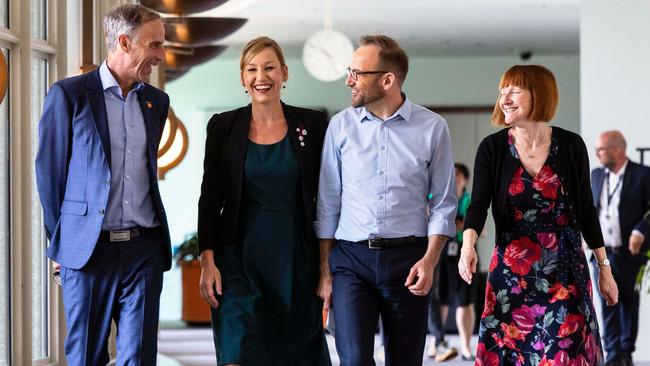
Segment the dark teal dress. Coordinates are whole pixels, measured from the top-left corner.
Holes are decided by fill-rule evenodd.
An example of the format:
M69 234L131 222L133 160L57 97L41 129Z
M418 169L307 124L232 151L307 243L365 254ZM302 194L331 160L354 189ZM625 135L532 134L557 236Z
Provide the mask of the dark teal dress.
M241 245L221 248L216 254L216 261L222 276L223 296L218 298L220 305L212 314L218 365L233 363L248 366L327 366L331 364L322 326L322 303L315 293L318 276L318 248L305 242L301 225L302 209L299 185L299 168L289 136L277 143L264 146L248 141L244 168L243 211L244 225Z

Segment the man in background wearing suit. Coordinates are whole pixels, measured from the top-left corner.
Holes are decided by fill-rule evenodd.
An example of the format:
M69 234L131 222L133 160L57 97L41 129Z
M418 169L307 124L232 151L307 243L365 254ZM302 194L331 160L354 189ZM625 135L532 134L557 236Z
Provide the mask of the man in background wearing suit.
M598 210L609 262L603 265L610 265L620 293L619 302L616 306L602 306L602 312L604 328L602 333L604 346L607 353L605 365L632 365L632 353L634 352L638 329L639 309L639 295L634 289L637 273L645 261L644 254L650 246L648 226L643 217L650 208L650 168L631 162L626 155L626 142L620 131L606 131L599 136L596 145L596 154L603 167L593 170L591 179L593 198ZM598 265L593 265L594 271L598 272Z
M164 27L159 15L139 5L124 5L114 9L104 17L104 27L108 56L99 69L86 74L62 80L53 85L48 93L39 127L39 148L36 160L37 183L44 212L45 229L50 240L46 255L54 262L55 274L60 271L67 328L65 351L69 365L105 365L109 361L107 347L111 321L115 321L117 330L117 365L152 365L156 363L159 303L163 272L171 267L169 232L157 182L157 149L168 111L169 99L165 93L145 83L156 65L164 59Z

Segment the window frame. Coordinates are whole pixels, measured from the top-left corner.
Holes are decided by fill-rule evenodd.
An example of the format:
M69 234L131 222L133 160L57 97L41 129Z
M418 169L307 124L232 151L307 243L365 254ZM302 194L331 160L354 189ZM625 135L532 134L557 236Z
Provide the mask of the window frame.
M32 230L34 225L42 226L32 221L32 205L37 198L32 192L33 178L32 139L33 129L31 105L31 63L34 56L47 61L47 89L56 80L66 76L67 63L66 30L67 0L46 0L45 15L46 41L32 35L31 18L32 0L8 0L9 16L8 27L0 27L0 45L10 50L8 63L10 84L7 91L9 98L9 136L8 140L9 200L8 210L9 222L9 249L8 264L9 288L8 315L9 341L8 348L10 364L33 365L57 365L64 362L63 342L65 331L65 326L61 303L61 291L55 286L46 285L43 291L47 312L43 314L47 340L45 344L47 357L32 360L32 273L32 259L36 254L44 257L44 253L33 253L32 245L23 245L32 242ZM41 270L46 281L49 285L50 268L46 260Z

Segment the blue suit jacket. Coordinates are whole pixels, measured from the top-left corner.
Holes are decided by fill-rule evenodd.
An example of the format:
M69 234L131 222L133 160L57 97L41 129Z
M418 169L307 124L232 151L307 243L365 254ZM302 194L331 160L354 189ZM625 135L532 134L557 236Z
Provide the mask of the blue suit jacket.
M648 224L644 219L644 215L650 208L650 168L630 161L629 160L623 178L623 182L621 188L619 208L619 217L621 233L621 237L623 241L623 254L629 261L641 265L646 261L644 254L650 247L650 232ZM594 203L599 211L600 208L600 198L604 183L605 173L604 168L597 168L592 171L591 179L593 196ZM637 255L632 255L628 249L628 240L633 228L641 231L645 236L645 241L642 248L642 253Z
M44 109L39 126L39 147L36 159L36 178L44 216L45 229L50 242L47 252L48 257L66 267L78 269L84 266L92 255L101 230L109 195L111 176L110 166L111 152L107 115L99 70L59 81L52 86L45 100ZM157 150L169 107L169 97L163 92L146 84L137 94L146 126L148 165L152 198L158 219L162 227L161 233L166 255L166 270L171 267L171 251L168 225L159 190L157 178Z

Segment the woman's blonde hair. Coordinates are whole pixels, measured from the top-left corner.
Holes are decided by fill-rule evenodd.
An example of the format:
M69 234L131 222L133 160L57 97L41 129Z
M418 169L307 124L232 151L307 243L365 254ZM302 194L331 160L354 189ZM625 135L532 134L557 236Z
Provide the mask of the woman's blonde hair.
M286 68L285 60L282 49L280 47L277 42L269 37L262 36L251 40L245 46L242 51L240 58L240 71L243 71L246 64L247 64L258 54L267 48L271 48L279 59L282 68Z

